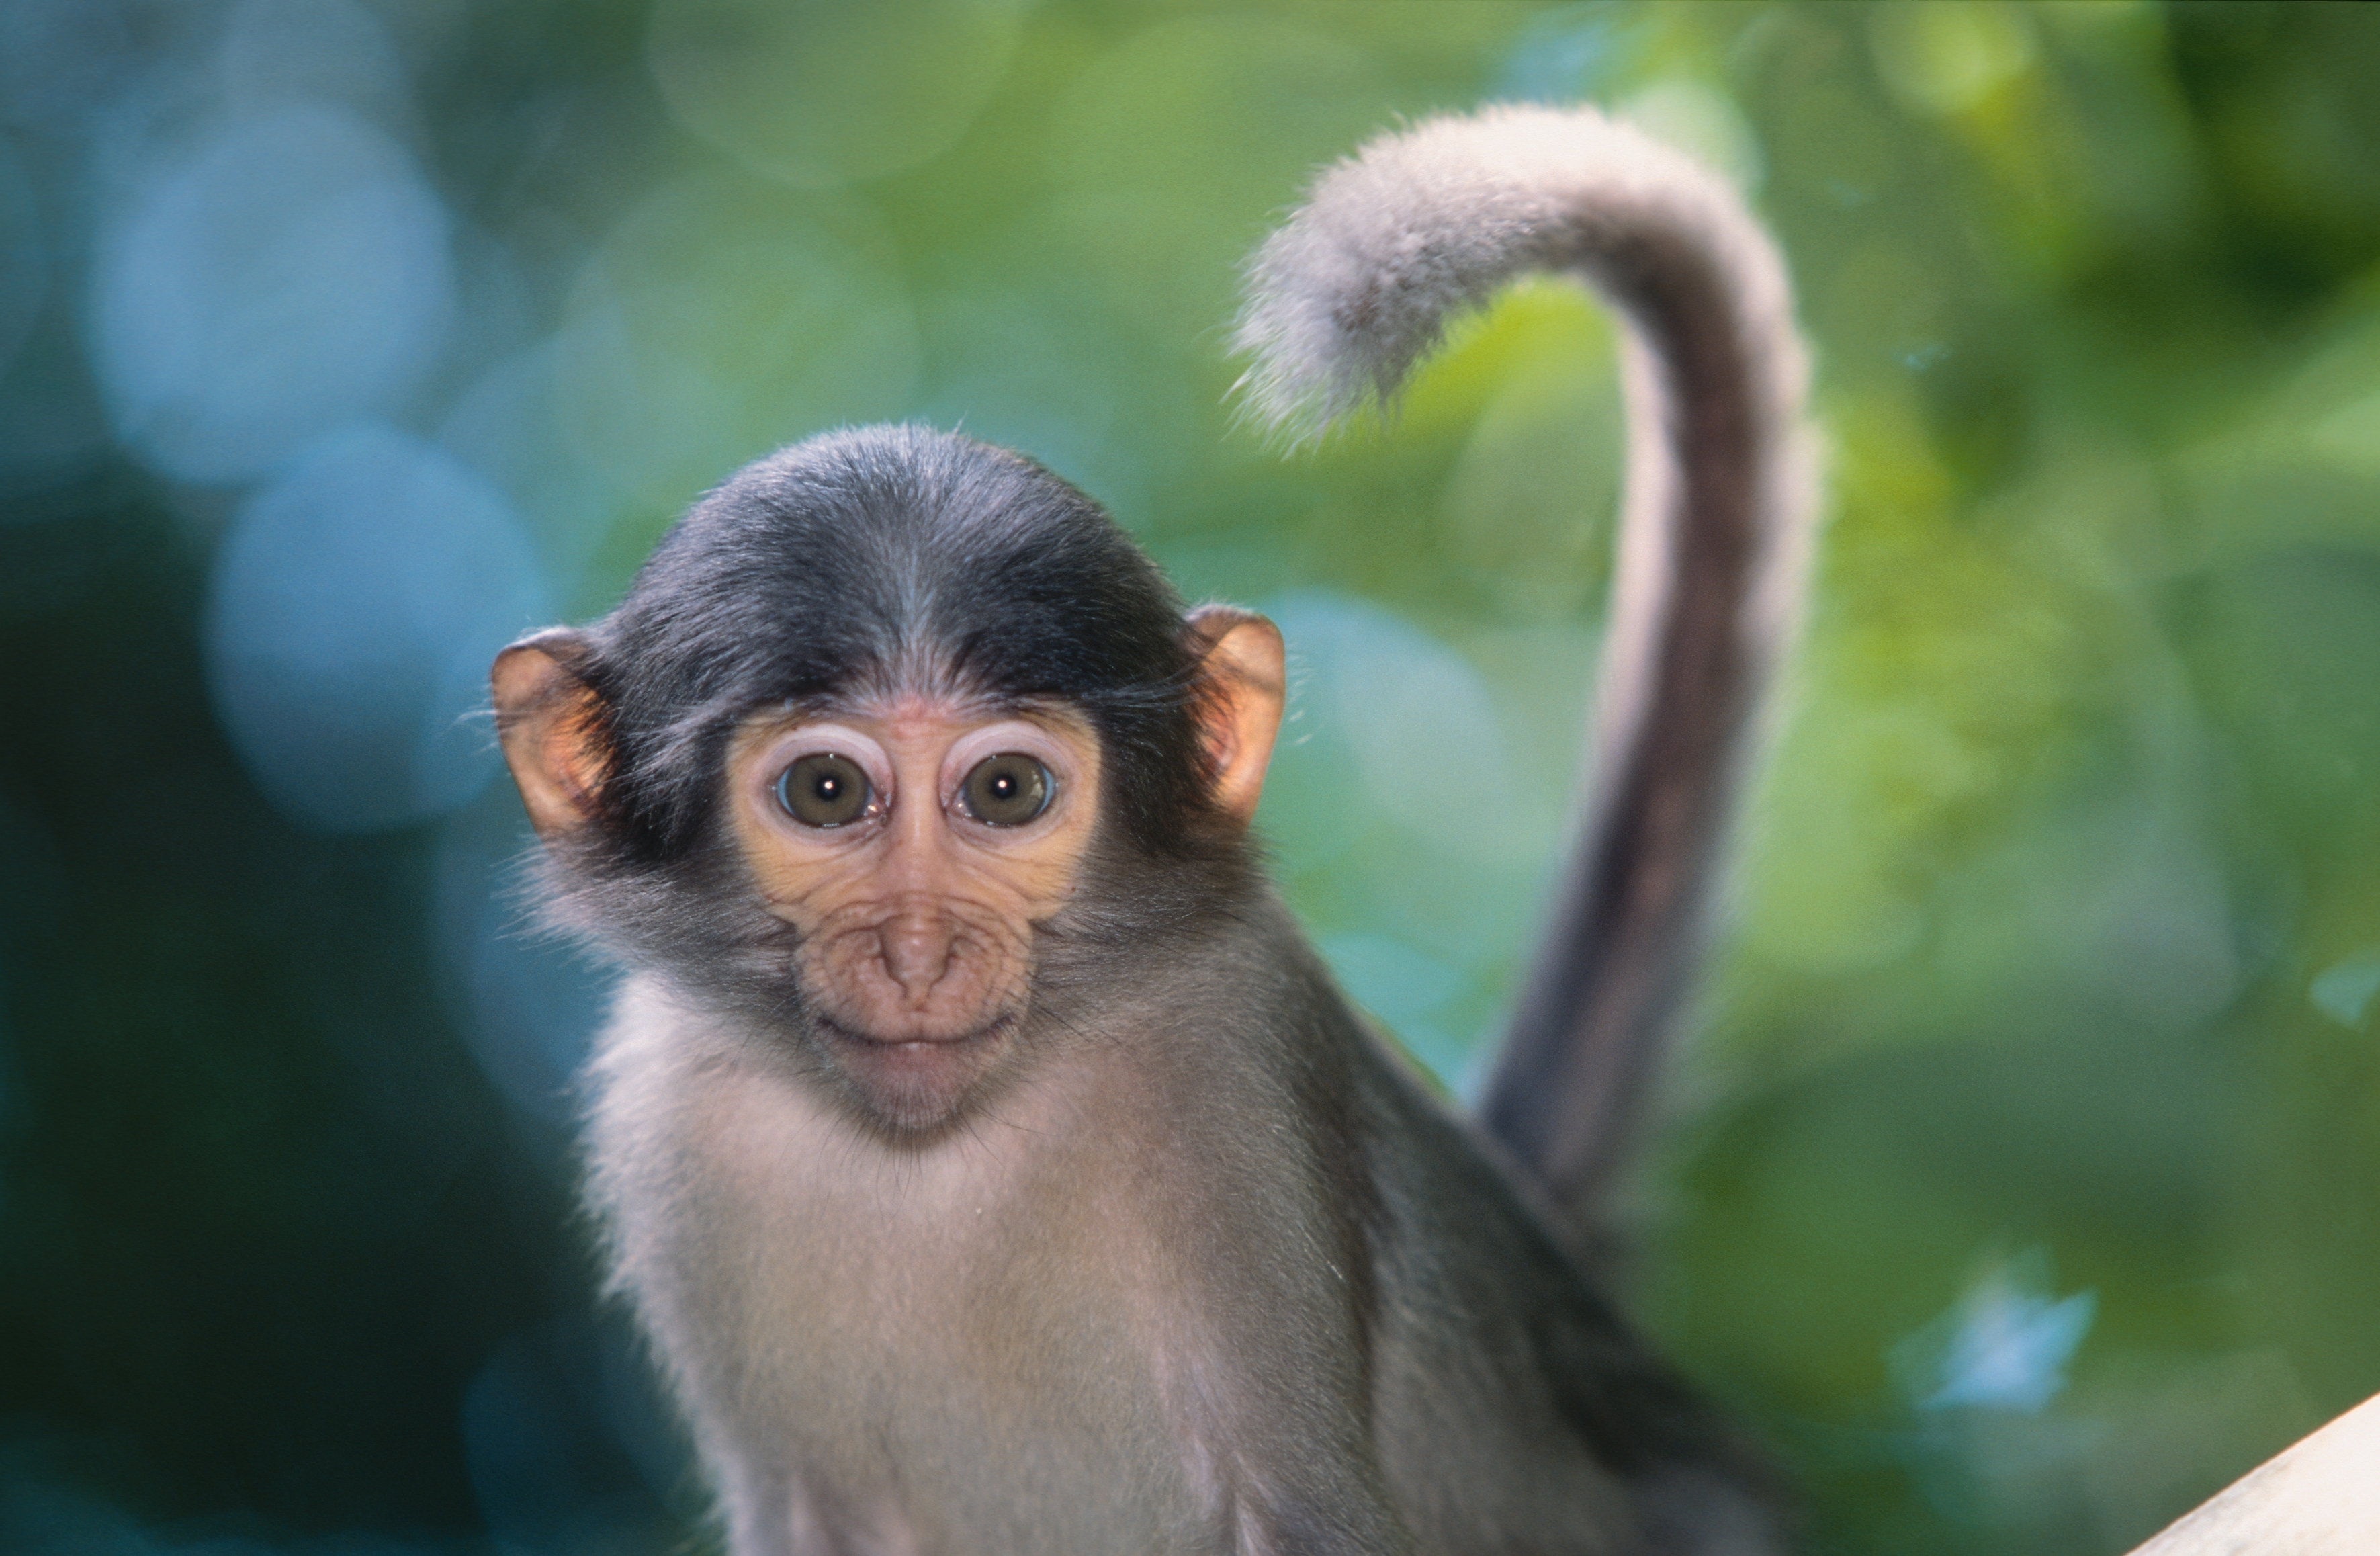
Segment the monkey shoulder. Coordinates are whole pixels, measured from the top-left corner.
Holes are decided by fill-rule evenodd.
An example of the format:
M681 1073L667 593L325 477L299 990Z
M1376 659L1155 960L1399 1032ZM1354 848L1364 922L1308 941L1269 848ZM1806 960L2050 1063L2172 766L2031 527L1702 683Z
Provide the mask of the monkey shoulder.
M1775 1550L1767 1474L1712 1408L1651 1347L1556 1237L1549 1214L1485 1139L1417 1083L1394 1057L1370 1044L1361 1093L1371 1114L1377 1222L1373 1237L1374 1428L1386 1470L1421 1548L1454 1551L1528 1548L1755 1553Z

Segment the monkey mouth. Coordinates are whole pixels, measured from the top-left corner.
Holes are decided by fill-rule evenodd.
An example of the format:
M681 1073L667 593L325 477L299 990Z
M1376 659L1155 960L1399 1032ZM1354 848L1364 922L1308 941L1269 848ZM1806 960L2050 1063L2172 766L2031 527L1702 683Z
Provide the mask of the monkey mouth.
M822 1015L815 1019L821 1031L841 1043L874 1050L914 1050L921 1052L980 1042L1006 1035L1016 1025L1014 1014L1003 1014L980 1027L950 1033L913 1033L880 1035L860 1030Z
M927 1134L949 1124L996 1072L1018 1022L1014 1014L1004 1014L981 1026L952 1034L874 1034L820 1016L816 1023L835 1068L840 1071L862 1112L881 1126L900 1135Z

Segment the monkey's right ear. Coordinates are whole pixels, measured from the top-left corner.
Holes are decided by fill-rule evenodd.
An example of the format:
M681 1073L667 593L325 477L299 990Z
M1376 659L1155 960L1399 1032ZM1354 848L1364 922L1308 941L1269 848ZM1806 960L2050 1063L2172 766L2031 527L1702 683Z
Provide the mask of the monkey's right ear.
M1199 707L1212 798L1220 809L1244 826L1253 819L1282 714L1285 694L1285 656L1282 636L1275 625L1259 614L1229 606L1209 604L1192 611L1184 622L1185 642L1199 661Z
M585 638L574 629L552 627L504 649L493 663L490 676L503 751L533 825L540 836L550 839L574 832L591 818L609 759L599 696L576 672L590 651Z

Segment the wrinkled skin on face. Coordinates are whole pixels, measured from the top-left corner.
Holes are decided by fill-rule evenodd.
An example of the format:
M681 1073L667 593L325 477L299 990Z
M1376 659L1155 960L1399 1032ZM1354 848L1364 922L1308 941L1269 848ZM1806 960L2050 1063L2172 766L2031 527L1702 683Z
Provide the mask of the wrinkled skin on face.
M1007 1051L1031 998L1037 927L1057 913L1075 890L1096 821L1100 760L1096 735L1069 711L985 712L945 699L911 694L829 721L766 714L745 721L731 743L726 762L730 819L755 886L770 913L797 931L796 966L827 1053L882 1122L913 1129L941 1122ZM853 818L820 826L797 814L785 794L825 756L848 786L853 767L865 775L866 796ZM1005 822L977 815L967 782L988 761L994 771L1045 774L1046 801L1028 819Z

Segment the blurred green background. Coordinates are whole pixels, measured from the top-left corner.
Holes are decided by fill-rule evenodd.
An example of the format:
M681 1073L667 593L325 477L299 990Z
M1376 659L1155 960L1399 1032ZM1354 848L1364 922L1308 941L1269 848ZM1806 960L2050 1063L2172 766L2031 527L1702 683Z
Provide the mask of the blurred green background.
M1797 275L1833 457L1831 511L1805 638L1742 845L1732 910L1659 1145L1631 1191L1645 1321L1767 1441L1804 1490L1814 1552L2114 1552L2380 1383L2380 8L2316 5L1622 5L699 0L0 0L0 1550L33 1553L663 1552L702 1549L698 1498L574 1219L567 1080L601 1003L601 973L521 934L501 892L522 824L473 710L492 651L524 627L601 613L677 508L747 457L838 422L910 416L1025 448L1108 503L1186 589L1271 610L1298 655L1294 721L1263 812L1284 885L1353 993L1460 1089L1499 1018L1571 804L1619 472L1610 322L1572 286L1524 286L1423 374L1399 416L1287 460L1234 420L1225 348L1237 263L1317 166L1399 119L1497 98L1611 103L1718 163L1777 228ZM1417 752L1460 758L1462 805L1404 782Z

